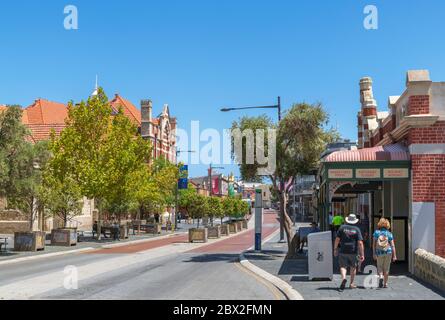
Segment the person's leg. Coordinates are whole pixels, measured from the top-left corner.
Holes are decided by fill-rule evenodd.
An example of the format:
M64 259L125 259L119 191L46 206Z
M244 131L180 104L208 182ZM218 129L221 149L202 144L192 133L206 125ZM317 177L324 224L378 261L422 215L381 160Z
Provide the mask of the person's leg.
M341 267L340 270L340 272L342 280L345 280L347 275L347 269L343 267Z
M379 277L379 288L383 288L384 283L383 282L383 257L379 256L377 258L377 270Z
M356 286L354 282L356 274L356 267L350 267L350 286L351 288L355 288Z
M385 261L383 270L384 280L384 288L386 288L388 283L389 275L390 268L392 255L386 255L385 257Z

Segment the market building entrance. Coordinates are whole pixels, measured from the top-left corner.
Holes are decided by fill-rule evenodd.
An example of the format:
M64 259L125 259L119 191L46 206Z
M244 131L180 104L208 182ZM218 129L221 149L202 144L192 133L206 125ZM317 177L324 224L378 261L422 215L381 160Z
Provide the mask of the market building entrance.
M410 156L407 148L400 144L390 145L363 149L334 152L323 159L320 171L320 187L318 197L318 220L323 230L329 230L329 213L345 215L353 213L360 217L360 225L368 247L372 245L372 235L377 226L378 221L382 216L391 221L399 262L405 262L407 269L410 258L410 195Z

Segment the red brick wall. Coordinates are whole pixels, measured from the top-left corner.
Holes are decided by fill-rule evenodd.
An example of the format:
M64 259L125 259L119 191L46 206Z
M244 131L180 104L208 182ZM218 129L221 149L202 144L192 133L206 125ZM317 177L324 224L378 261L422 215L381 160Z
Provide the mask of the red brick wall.
M425 128L415 128L411 129L408 135L408 140L409 144L416 143L445 143L445 121L438 121L433 126Z
M436 254L445 258L445 155L433 154L431 155L411 155L413 175L412 177L413 187L413 202L435 202L435 223L436 233L435 237L436 245ZM436 123L434 126L427 128L415 128L410 130L408 138L409 144L414 143L445 143L445 121Z
M427 95L420 95L416 96L411 96L409 97L408 106L408 115L410 115L429 114L429 96Z

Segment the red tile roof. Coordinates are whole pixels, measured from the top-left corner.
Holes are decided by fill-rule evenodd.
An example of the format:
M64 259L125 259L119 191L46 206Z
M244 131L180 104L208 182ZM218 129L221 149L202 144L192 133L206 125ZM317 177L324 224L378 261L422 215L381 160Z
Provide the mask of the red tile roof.
M56 135L60 135L61 131L65 128L65 124L54 124L50 125L40 124L29 124L26 126L30 129L31 133L31 136L29 140L34 143L40 141L49 140L50 138L51 131L54 130L56 134Z
M7 107L4 105L0 105L0 112L5 111Z
M22 121L31 131L32 134L29 140L33 142L36 142L49 139L51 130L53 128L58 136L65 126L65 120L68 115L68 110L66 105L61 103L49 101L44 99L37 99L33 104L23 110ZM118 95L117 95L110 102L111 107L116 111L121 106L124 114L136 125L141 126L141 113L131 102ZM152 122L155 126L159 125L159 119L154 118ZM0 111L5 110L6 106L0 106Z
M124 115L125 115L137 125L140 126L141 124L141 114L139 110L129 101L116 94L114 99L110 102L111 107L116 111L121 107L122 107Z
M65 124L65 119L68 115L67 106L61 103L53 102L46 100L42 99L38 99L32 105L28 107L24 110L23 123L26 124Z

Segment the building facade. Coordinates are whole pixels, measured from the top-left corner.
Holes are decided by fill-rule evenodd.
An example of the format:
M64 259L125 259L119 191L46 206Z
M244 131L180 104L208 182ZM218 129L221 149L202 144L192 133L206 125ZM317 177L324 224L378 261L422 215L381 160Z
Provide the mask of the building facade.
M333 211L333 198L344 197L349 205L344 207L348 211L343 214L358 213L367 224L370 235L381 216L390 219L395 237L399 260L406 261L410 271L413 271L414 259L414 251L420 248L438 256L445 257L445 93L445 82L432 82L428 70L413 70L406 73L406 90L399 96L390 96L388 100L388 111L379 112L373 94L371 78L365 77L360 80L360 96L361 108L357 118L358 132L358 150L338 151L330 154L322 159L320 171L320 185L319 210L321 222L326 229L328 213Z
M172 162L176 162L176 118L171 117L168 105L164 105L161 113L156 117L152 117L152 102L149 100L142 100L141 105L141 110L139 110L128 100L117 94L113 98L109 103L115 113L121 108L123 112L137 127L140 133L144 138L150 139L153 147L153 159L163 157ZM31 105L23 109L22 121L29 129L31 133L28 139L33 143L40 141L48 140L53 129L58 136L66 126L65 121L68 115L68 106L62 103L54 102L44 99L38 98ZM83 203L82 214L73 218L68 225L82 229L91 229L95 211L94 201L84 198ZM29 230L30 221L15 221L15 224L11 224L11 218L6 218L2 223L2 218L0 214L0 233L2 233L2 226L4 226L5 232ZM48 231L54 228L60 227L62 222L52 218L43 220L37 218L33 226L35 230L42 229ZM6 110L7 106L0 106L0 112ZM10 212L7 212L4 217L12 216ZM2 202L0 209L6 205ZM94 94L97 93L97 87ZM15 217L20 215L14 214Z

